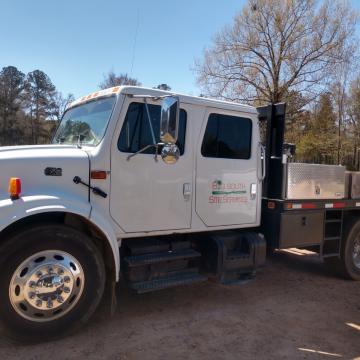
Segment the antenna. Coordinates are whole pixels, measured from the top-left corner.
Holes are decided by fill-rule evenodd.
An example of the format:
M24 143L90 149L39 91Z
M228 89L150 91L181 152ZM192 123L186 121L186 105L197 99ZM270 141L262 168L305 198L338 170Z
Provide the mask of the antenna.
M132 77L134 63L137 40L139 26L139 22L140 12L138 7L137 12L137 20L135 34L133 47L132 52L131 69L130 73L130 77Z

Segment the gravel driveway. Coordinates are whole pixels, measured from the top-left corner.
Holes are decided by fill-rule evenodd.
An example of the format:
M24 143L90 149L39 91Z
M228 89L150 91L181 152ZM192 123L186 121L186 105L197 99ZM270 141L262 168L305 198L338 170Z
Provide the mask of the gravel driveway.
M343 280L328 274L316 256L294 250L293 253L281 252L274 254L268 261L266 266L257 276L256 280L245 285L227 286L211 283L205 283L140 295L131 294L121 283L118 289L118 309L112 318L109 314L109 304L105 302L87 327L75 335L55 342L27 346L11 343L0 337L0 360L15 359L20 360L43 359L208 359L347 359L360 358L360 283Z

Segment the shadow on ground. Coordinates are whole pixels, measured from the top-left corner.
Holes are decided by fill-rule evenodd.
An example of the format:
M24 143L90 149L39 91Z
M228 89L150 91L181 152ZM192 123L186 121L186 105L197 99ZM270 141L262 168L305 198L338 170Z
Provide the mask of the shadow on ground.
M117 287L118 307L113 317L110 316L109 302L105 299L89 325L76 334L61 340L41 344L24 346L0 338L0 349L1 359L84 359L276 359L352 359L360 356L360 284L335 277L329 273L316 256L294 250L287 252L277 252L270 257L265 267L259 272L255 281L241 286L225 286L209 282L140 295L136 295L127 290L123 282Z

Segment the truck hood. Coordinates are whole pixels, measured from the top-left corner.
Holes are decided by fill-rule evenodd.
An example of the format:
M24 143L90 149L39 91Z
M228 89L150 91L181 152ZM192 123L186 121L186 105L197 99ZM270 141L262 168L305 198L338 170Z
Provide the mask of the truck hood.
M22 187L21 197L37 195L50 195L58 197L64 196L77 197L88 199L88 192L87 188L81 185L77 185L73 183L74 176L80 176L85 182L89 182L89 158L86 151L75 146L59 145L45 145L43 146L24 146L0 147L0 200L9 198L8 189L8 182L11 177L16 177L21 179Z

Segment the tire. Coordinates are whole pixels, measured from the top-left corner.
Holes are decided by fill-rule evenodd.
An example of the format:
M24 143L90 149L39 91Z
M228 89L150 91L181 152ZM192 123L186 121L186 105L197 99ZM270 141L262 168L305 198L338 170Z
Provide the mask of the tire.
M343 245L340 258L324 258L326 264L331 270L348 279L360 281L360 221L356 221L347 233L345 244ZM357 256L354 255L357 253Z
M76 330L86 323L98 306L103 295L105 283L105 269L103 259L98 249L90 238L82 233L65 225L55 224L46 224L28 228L8 238L0 248L0 262L2 269L0 273L0 292L3 296L0 306L0 320L6 336L16 340L31 342L45 341L63 336Z

